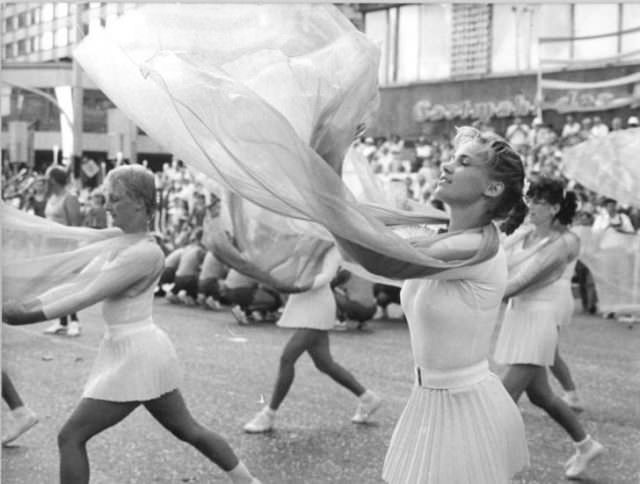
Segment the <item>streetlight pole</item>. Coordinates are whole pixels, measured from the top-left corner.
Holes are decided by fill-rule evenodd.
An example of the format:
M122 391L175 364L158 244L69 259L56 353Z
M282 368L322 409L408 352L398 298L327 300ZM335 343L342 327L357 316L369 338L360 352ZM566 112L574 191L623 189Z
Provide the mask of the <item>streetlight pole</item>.
M76 60L72 58L72 95L73 117L73 156L82 157L83 145L82 139L83 135L83 99L82 72L81 68ZM76 43L81 41L83 36L82 21L82 11L80 3L75 3L74 26Z

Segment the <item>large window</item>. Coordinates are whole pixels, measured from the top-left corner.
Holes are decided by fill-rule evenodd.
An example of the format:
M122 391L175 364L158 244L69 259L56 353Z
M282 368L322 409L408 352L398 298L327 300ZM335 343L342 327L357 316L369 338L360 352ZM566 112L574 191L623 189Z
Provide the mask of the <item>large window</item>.
M390 82L388 75L389 54L388 35L388 29L387 10L380 10L366 13L365 18L365 32L368 38L377 44L381 51L379 69L379 83L386 84Z
M31 18L31 24L38 24L40 21L40 15L41 13L40 8L36 8L32 10L31 10L30 14Z
M68 33L68 28L64 27L57 30L56 29L55 38L55 46L57 47L61 47L67 45L68 45L69 40Z
M18 55L26 55L28 52L28 48L27 39L22 39L18 40L17 45Z
M53 34L51 31L47 31L42 34L41 39L40 45L42 50L49 50L53 48Z
M640 3L625 3L622 7L622 29L627 30L640 27ZM621 36L621 49L622 53L629 52L640 49L640 32L636 32Z
M4 53L5 58L8 59L13 57L14 55L14 44L10 43L6 43L8 44L5 44Z
M570 37L572 34L572 6L567 4L546 4L539 6L539 10L536 18L536 29L538 37ZM571 54L571 42L557 42L541 44L538 48L537 41L535 44L539 59L554 59L565 60L570 58Z
M41 17L43 22L47 22L53 20L54 16L54 7L52 3L47 3L42 6L42 13Z
M398 59L397 76L396 80L400 82L408 82L418 80L420 47L420 32L419 28L420 16L420 5L411 5L399 7L398 26Z
M7 17L5 20L5 30L8 31L12 31L14 28L14 18L16 17Z
M450 76L451 64L450 60L451 48L451 5L426 4L424 5L408 5L365 13L365 34L380 46L381 51L379 80L382 85L398 82L414 82L420 80L442 79Z
M575 4L575 13L574 24L575 36L580 37L612 33L618 30L618 4ZM608 37L585 40L574 41L574 59L579 60L585 60L597 58L615 56L618 52L618 36L608 36Z
M20 13L17 17L18 28L23 28L27 26L28 24L28 12L22 12L24 13Z
M492 14L492 58L491 71L496 72L515 71L519 69L521 62L521 52L519 39L519 21L521 14L519 6L503 4L494 4Z
M55 17L57 18L61 18L67 16L69 13L69 4L67 3L56 3L55 8Z
M441 79L449 77L451 73L451 5L445 4L422 4L420 8L420 42L418 79L424 80Z

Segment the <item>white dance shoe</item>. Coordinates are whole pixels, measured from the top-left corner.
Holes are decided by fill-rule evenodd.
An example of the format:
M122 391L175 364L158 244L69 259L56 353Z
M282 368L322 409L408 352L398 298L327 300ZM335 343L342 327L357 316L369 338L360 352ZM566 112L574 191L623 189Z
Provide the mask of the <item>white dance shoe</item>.
M591 462L602 455L605 451L605 447L594 439L589 449L583 452L577 450L575 454L569 459L565 465L565 476L570 479L579 479Z
M76 321L70 321L68 324L66 332L67 336L74 337L80 336L80 326L78 322Z
M234 305L231 309L232 314L240 325L249 325L250 323L249 319L245 312L243 311L239 305Z
M379 409L382 403L382 399L376 394L368 390L365 394L360 397L360 402L354 415L351 420L354 423L362 424L368 422L372 414Z
M61 334L66 332L67 331L67 327L62 325L59 320L58 320L46 329L44 330L44 334Z
M8 424L8 429L5 435L2 436L2 445L6 445L15 440L37 424L39 420L36 414L28 408L23 406L11 412L13 418Z
M253 419L248 422L243 428L245 432L250 433L261 433L269 431L273 429L275 421L275 411L271 410L267 405L262 410L255 415Z

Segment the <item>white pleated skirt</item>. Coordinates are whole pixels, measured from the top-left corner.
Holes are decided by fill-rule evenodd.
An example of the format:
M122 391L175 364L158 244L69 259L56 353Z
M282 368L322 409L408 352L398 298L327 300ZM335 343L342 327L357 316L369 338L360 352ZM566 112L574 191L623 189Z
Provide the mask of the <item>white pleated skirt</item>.
M530 364L542 366L549 366L553 364L558 341L559 327L569 322L573 309L573 301L566 287L566 281L558 281L553 284L533 293L528 293L512 298L504 313L504 317L496 343L494 353L494 360L501 364Z
M182 374L175 350L167 334L149 319L141 322L107 326L107 330L98 350L98 354L83 392L83 397L118 402L151 400L178 388L182 378Z
M336 318L336 305L334 296L329 284L317 288L303 293L291 294L286 303L282 314L277 323L278 326L288 328L305 328L323 330L331 330L335 324Z
M408 402L395 428L384 463L383 479L390 484L507 484L513 475L528 464L528 453L523 420L520 412L497 376L490 372L486 361L471 367L447 372L421 371L421 377L413 388Z

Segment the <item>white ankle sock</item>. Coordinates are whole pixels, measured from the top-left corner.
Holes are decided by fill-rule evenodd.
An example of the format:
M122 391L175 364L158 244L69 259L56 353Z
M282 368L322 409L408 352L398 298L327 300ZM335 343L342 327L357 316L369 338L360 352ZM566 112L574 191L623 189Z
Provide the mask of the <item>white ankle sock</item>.
M276 410L271 409L269 406L265 406L263 410L263 412L264 412L271 417L275 417L276 413Z
M583 453L589 450L592 444L592 439L590 435L587 435L582 441L578 442L574 442L574 445L579 452Z
M576 390L572 390L570 391L566 391L565 394L567 397L573 399L577 398L577 394Z
M239 461L237 466L233 469L227 472L228 475L234 484L249 484L253 481L253 477L247 468L242 461Z
M23 419L33 415L33 413L27 406L23 405L12 410L12 415L17 419Z
M371 401L374 397L374 393L367 389L359 398L360 400L365 402L367 401Z

